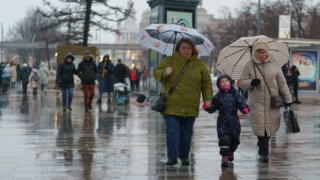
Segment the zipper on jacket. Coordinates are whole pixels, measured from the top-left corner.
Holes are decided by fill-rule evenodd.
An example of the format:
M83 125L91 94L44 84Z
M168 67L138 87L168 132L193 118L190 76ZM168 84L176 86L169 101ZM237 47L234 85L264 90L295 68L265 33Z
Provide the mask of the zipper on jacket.
M186 117L186 112L188 111L188 107L190 99L190 98L192 87L194 76L194 63L193 61L192 73L192 77L191 78L189 90L188 99L186 104L186 108L184 113L185 113L184 117Z
M267 134L268 135L267 116L266 111L267 111L266 96L266 85L265 83L264 89L264 95L265 99L264 100L264 123L265 131ZM264 68L264 63L262 63L262 66L263 74L260 75L264 76L265 72L264 74L265 66ZM268 82L264 82L266 83Z

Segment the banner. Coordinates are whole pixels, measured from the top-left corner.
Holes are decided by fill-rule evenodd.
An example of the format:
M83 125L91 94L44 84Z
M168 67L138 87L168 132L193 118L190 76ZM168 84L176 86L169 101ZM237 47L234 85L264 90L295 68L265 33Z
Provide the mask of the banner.
M291 65L295 65L299 71L300 72L300 76L298 77L299 85L299 90L306 91L314 91L318 92L318 76L319 59L318 55L319 55L317 50L298 50L292 49L291 52Z
M291 16L289 15L280 15L279 18L279 38L290 38L290 34L291 22Z

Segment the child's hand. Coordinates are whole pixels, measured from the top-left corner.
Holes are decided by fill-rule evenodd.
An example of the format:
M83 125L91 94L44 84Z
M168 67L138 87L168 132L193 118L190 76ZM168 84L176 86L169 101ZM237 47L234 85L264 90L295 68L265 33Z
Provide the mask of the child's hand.
M205 110L211 107L211 102L204 102L202 108Z
M244 108L243 110L243 114L248 114L249 113L249 109L248 108Z

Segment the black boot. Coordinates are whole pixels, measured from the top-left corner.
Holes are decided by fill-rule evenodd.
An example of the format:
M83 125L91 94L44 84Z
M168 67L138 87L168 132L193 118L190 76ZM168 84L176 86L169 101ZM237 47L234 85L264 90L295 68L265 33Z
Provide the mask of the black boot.
M107 103L111 103L111 99L109 98L108 97Z
M177 164L177 158L168 158L167 163L166 161L166 165L172 165Z

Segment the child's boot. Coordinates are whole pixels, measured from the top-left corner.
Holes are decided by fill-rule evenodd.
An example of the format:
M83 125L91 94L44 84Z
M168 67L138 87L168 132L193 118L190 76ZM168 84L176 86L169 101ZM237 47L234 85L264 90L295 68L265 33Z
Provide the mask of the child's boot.
M230 152L228 156L228 160L231 161L235 160L234 159L234 153L232 152Z
M228 167L228 160L229 162L228 156L222 156L222 160L221 167Z

